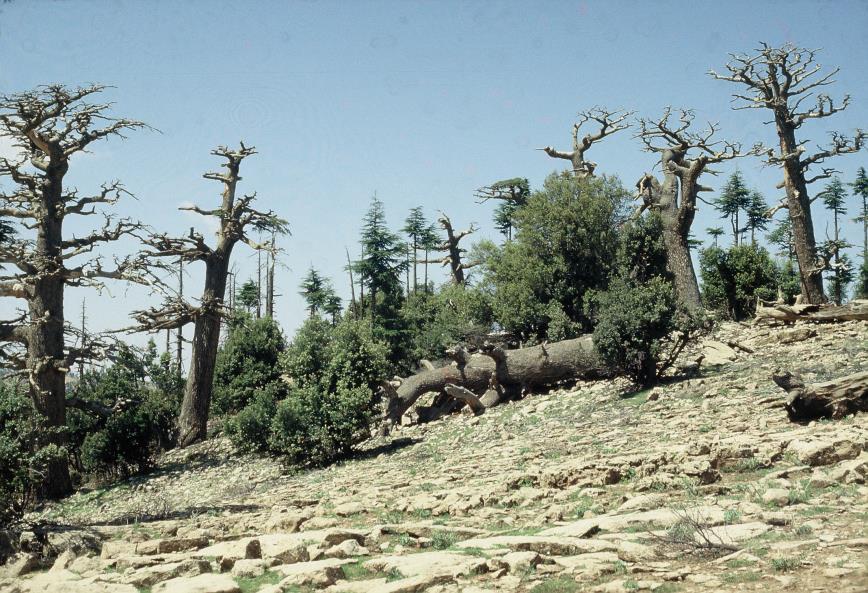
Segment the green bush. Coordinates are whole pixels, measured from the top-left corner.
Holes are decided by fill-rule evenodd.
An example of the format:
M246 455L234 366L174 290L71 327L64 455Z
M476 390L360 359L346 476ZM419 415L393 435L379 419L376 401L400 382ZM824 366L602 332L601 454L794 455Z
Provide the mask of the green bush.
M280 360L285 347L285 342L279 325L270 318L253 319L245 315L235 322L225 342L218 352L215 368L214 385L212 407L217 414L223 415L237 413L246 407L253 399L257 391L263 389L272 384L285 385L281 378Z
M252 397L244 408L229 418L224 425L224 432L238 448L244 450L264 450L268 448L269 433L275 414L277 403L287 393L284 389L271 385L255 391Z
M402 314L408 326L414 328L411 339L409 366L414 366L422 359L434 360L444 358L446 349L463 342L477 340L491 330L492 318L490 296L478 288L447 283L434 293L418 292L410 295L402 309Z
M754 315L758 298L765 300L775 300L781 276L771 257L764 248L749 244L743 244L724 250L718 247L710 247L700 252L700 271L702 279L702 294L707 308L724 312L730 318L737 321Z
M34 408L30 398L22 387L7 378L0 382L0 529L15 522L35 500L42 477L50 462L66 456L66 452L55 445L41 446L40 442L44 440L48 430L41 417Z
M674 292L670 283L659 277L655 277L642 284L634 284L621 277L615 277L607 291L594 294L588 301L586 309L597 323L593 333L594 345L601 358L610 368L623 372L645 387L653 384L657 377L657 366L663 354L665 339L679 326L678 313Z
M533 193L525 204L515 212L515 238L499 248L487 248L485 255L483 289L492 295L494 319L503 328L526 342L547 339L550 324L554 321L556 333L567 336L572 331L560 316L586 330L591 328L591 321L583 314L583 302L587 291L604 289L615 267L618 244L618 228L624 219L628 193L616 178L600 178L578 179L571 175L553 174L546 178L542 189Z
M104 478L129 475L147 469L159 451L172 447L175 441L175 425L181 398L181 380L170 367L168 356L156 361L156 351L153 343L142 356L127 346L121 347L114 364L105 370L89 372L68 388L72 397L110 407L113 411L107 418L77 409L69 409L67 415L70 451L74 467L81 472Z
M288 398L278 404L271 430L269 444L272 451L285 455L290 462L296 464L323 464L343 456L350 452L353 446L370 435L370 425L376 410L374 394L366 387L340 387L335 391L324 391L313 386L294 389Z
M344 320L334 326L314 316L305 322L282 356L283 366L292 381L288 392L275 382L255 391L245 407L227 420L225 427L227 435L239 448L266 450L286 457L289 462L300 465L327 463L347 454L355 444L369 436L371 423L378 413L378 385L387 375L389 367L389 347L373 338L369 320Z

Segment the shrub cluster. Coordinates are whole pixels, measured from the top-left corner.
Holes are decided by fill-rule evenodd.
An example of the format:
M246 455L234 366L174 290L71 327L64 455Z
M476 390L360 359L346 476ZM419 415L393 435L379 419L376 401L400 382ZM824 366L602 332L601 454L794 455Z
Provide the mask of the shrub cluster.
M700 271L702 279L702 297L707 308L720 311L733 320L741 320L752 316L756 309L757 299L775 300L780 285L783 294L785 286L788 292L792 288L784 285L792 280L785 274L786 270L779 270L766 249L752 244L741 244L725 250L718 247L710 247L700 252Z
M105 478L130 475L147 469L158 452L175 446L175 424L179 408L182 382L166 354L158 360L153 342L142 356L128 346L121 349L114 364L106 369L88 372L69 388L71 395L87 402L94 402L113 410L108 417L77 409L68 409L69 444L73 465L82 474Z
M378 384L387 376L389 348L373 338L369 322L345 320L335 325L315 316L305 322L283 354L280 367L288 377L278 377L265 385L251 386L236 382L236 386L253 394L245 407L227 419L226 432L233 442L242 449L267 451L284 456L289 462L297 465L326 463L346 455L354 445L370 435L371 424L378 411ZM253 325L236 329L235 332L263 331ZM251 344L257 341L245 337L242 343Z

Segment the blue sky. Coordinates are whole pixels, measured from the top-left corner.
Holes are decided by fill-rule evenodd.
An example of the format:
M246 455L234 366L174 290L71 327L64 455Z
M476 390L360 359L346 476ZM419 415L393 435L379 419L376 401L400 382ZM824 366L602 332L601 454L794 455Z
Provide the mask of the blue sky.
M306 315L296 287L310 264L332 277L341 294L350 296L343 269L345 246L356 253L359 224L374 191L385 202L390 223L397 229L412 206L423 205L431 219L442 208L457 226L480 223L478 237L498 238L490 223L492 204L476 205L473 190L503 177L524 176L537 188L547 174L566 165L534 150L547 144L567 149L576 112L595 105L626 108L653 118L667 105L696 109L698 121L720 121L721 136L745 143L775 140L760 111L731 111L729 98L735 87L705 75L710 68L721 69L729 52L749 51L763 41L823 48L818 61L842 67L832 94L852 93L854 105L840 116L804 126L803 137L822 142L827 130L868 126L868 2L530 2L300 1L288 2L16 0L0 6L0 92L11 93L47 83L102 83L115 86L107 95L119 116L141 119L159 130L101 144L72 164L70 182L86 192L105 180L120 178L137 197L121 211L167 232L182 232L191 225L208 230L200 218L175 210L180 203L216 204L220 188L200 175L218 164L208 153L216 145L246 141L261 153L244 163L242 190L258 192L260 203L290 221L293 235L283 241L285 269L278 274L277 318L290 333ZM656 162L628 132L622 132L591 150L601 172L619 175L628 187ZM155 302L144 291L115 287L113 300L76 289L69 291L70 316L86 295L95 328L123 325L129 309ZM748 181L773 201L780 173L747 158L738 164ZM848 182L858 166L868 166L868 151L835 161ZM703 207L694 226L698 236L709 226L726 226L709 207ZM235 252L242 276L253 274L255 258L245 246ZM852 243L861 240L858 226L848 222L846 232ZM705 184L720 188L730 167L718 178L705 178ZM0 316L10 314L16 304L2 298ZM828 223L818 214L815 229L822 239ZM198 289L200 273L192 271L186 285Z

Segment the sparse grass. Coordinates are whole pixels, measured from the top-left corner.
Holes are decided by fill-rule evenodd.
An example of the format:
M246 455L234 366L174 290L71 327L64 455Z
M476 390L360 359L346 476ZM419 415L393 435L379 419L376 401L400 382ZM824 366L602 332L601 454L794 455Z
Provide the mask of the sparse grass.
M579 583L575 580L568 577L563 576L545 581L534 587L533 591L536 593L572 593L580 591Z
M727 524L733 524L738 522L741 518L741 514L739 510L735 508L729 508L724 513L724 522Z
M752 472L762 468L762 462L758 459L754 457L750 457L746 458L740 458L735 463L727 465L721 471L733 473L739 473Z
M800 567L802 559L800 557L792 556L784 556L771 559L771 564L773 569L778 572L786 572L794 570Z
M788 502L790 505L797 504L803 504L807 502L812 498L814 494L813 490L810 486L808 480L803 480L798 486L789 490L788 497Z
M648 389L640 391L620 396L618 400L621 403L628 406L638 407L646 403L651 390Z
M835 511L834 507L827 506L823 505L815 505L809 507L803 508L798 510L799 515L806 517L811 517L827 515Z
M758 582L762 577L762 573L755 571L739 571L737 572L728 572L723 575L722 579L724 583L731 584L745 583Z
M741 558L736 558L726 562L726 566L731 569L736 569L754 565L755 562L747 559Z
M807 536L813 533L813 529L810 525L804 524L800 524L795 530L795 534L799 536Z
M255 593L261 588L267 585L272 585L278 583L282 577L280 573L273 571L268 571L257 577L243 577L235 578L241 593Z
M444 550L453 546L458 539L458 537L454 532L438 530L433 532L431 536L432 543L432 547L438 550Z

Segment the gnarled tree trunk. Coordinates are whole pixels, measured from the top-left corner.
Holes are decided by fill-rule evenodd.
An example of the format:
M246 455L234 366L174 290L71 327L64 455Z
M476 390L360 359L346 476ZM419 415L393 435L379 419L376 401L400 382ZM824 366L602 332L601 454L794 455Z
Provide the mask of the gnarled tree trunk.
M399 423L401 418L424 393L445 391L447 385L458 385L479 396L493 387L504 394L504 399L516 397L524 390L552 385L561 381L606 373L606 367L598 360L594 351L592 337L588 335L579 338L510 351L499 348L486 348L484 352L471 355L459 350L454 356L458 363L441 368L425 370L404 380L390 395L385 419L393 423Z

